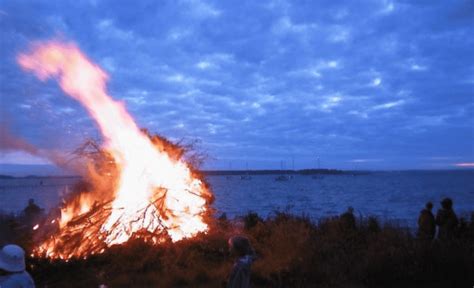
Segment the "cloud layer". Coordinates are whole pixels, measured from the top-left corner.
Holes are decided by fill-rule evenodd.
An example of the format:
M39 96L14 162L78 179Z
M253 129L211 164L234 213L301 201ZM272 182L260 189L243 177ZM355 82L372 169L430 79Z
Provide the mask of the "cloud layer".
M319 155L323 167L377 169L424 168L451 168L456 163L474 162L474 55L474 6L472 1L433 2L391 1L286 1L206 1L202 0L154 1L8 1L0 3L1 40L0 51L0 89L2 122L8 122L11 130L42 149L73 149L86 137L98 137L97 130L85 111L79 104L64 96L53 82L43 83L22 71L15 62L16 55L27 47L30 41L57 38L75 41L85 53L109 73L109 91L117 99L123 100L140 125L173 139L200 139L203 150L211 155L206 168L244 168L247 161L251 168L279 168L282 160L289 166L293 157L297 168L313 167Z

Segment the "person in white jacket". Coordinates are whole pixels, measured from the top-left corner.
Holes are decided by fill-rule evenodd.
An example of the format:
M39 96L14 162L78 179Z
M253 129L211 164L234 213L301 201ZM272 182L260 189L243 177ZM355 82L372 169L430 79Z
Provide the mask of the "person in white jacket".
M25 253L23 249L19 246L10 244L3 247L0 251L0 288L33 288L35 287L33 279L27 271L25 271Z

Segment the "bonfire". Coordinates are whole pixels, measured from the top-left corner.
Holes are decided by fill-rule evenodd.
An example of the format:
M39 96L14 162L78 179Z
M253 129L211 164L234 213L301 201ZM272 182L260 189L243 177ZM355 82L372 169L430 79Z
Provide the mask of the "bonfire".
M156 244L168 240L175 242L208 231L209 205L212 200L212 195L200 174L183 158L183 149L159 136L152 136L139 128L122 103L114 100L107 94L106 83L108 76L102 69L87 58L75 44L55 41L34 43L31 50L18 56L18 62L23 69L31 72L44 81L50 78L56 79L64 93L82 104L97 124L103 137L103 145L96 147L99 155L94 161L88 161L86 178L91 186L72 197L63 205L59 218L50 221L50 226L54 224L55 229L49 228L44 238L33 251L33 256L66 259L73 257L83 257L104 252L108 247L124 243L131 239L137 239Z

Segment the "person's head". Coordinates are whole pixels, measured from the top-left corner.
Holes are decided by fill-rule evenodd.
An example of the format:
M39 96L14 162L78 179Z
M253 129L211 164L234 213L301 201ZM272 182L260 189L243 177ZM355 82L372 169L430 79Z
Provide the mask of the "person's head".
M433 203L431 202L427 202L425 206L427 210L430 210L431 211L433 207Z
M25 260L24 256L25 252L22 248L14 244L10 244L3 247L0 251L0 269L12 273L17 272L21 272L25 270Z
M442 200L441 203L442 207L445 209L451 209L453 204L452 200L450 198L446 198Z
M35 203L34 199L30 198L28 201L29 206L30 205L34 205Z
M229 247L230 252L235 255L239 257L242 257L246 255L252 255L254 252L249 240L247 237L239 235L231 237L228 241Z

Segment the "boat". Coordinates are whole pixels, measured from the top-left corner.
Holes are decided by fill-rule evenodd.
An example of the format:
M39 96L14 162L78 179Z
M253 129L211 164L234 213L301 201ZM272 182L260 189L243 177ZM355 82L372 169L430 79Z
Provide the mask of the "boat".
M246 174L240 176L240 179L243 180L251 180L252 178L249 171L248 166L248 162L246 162Z
M246 175L241 175L240 178L242 180L251 180L252 177L248 174L244 174Z
M321 172L320 163L320 157L318 156L316 156L317 162L317 174L315 174L311 177L314 179L322 179L323 177L323 175L319 174Z
M275 179L275 181L287 181L291 179L293 177L287 174L282 174L278 176ZM281 172L283 173L284 164L282 160L280 164L281 166Z
M291 179L290 176L286 175L280 175L276 177L275 180L276 181L287 181Z

